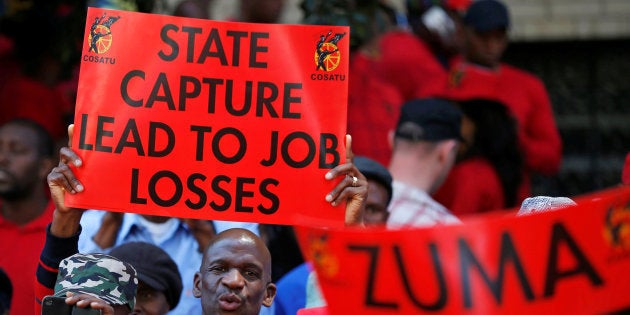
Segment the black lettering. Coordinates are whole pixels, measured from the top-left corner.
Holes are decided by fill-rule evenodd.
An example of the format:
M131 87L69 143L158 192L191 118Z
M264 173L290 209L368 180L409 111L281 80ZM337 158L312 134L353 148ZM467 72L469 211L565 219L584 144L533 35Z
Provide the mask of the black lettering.
M232 31L227 31L227 36L230 36L234 38L233 43L233 47L232 66L238 67L239 65L240 53L240 49L241 39L248 36L248 32Z
M253 191L245 190L245 184L255 184L255 178L247 178L237 177L236 182L235 205L235 212L242 212L253 213L253 207L249 206L243 206L243 198L253 197L254 195Z
M278 142L278 131L272 131L271 135L271 139L270 152L269 159L265 160L261 160L260 164L264 166L270 166L274 164L277 158Z
M136 123L135 119L131 118L127 123L123 131L120 139L113 153L121 153L124 147L135 148L137 155L141 156L145 155L140 136L138 132ZM129 135L133 136L132 137L132 141L128 141Z
M124 102L129 105L133 107L141 107L143 104L143 98L137 99L132 99L128 92L129 83L133 77L138 77L144 80L145 78L145 73L140 70L132 70L125 75L121 81L120 92L121 92L121 96Z
M225 101L226 109L231 115L236 116L243 116L249 112L252 104L252 97L253 81L246 81L245 86L245 98L243 106L241 110L234 109L233 98L233 80L226 80L226 90Z
M250 68L267 68L267 62L259 62L257 57L259 53L264 53L268 52L268 47L266 46L259 45L259 39L265 39L269 38L269 33L256 32L252 32L250 44L249 63Z
M263 117L263 106L266 108L271 117L275 118L279 117L277 113L273 107L272 102L276 100L278 96L278 88L274 83L261 81L262 82L258 82L257 89L256 117ZM265 90L269 90L270 92L269 96L265 98Z
M170 171L159 171L150 178L149 185L149 195L152 201L159 206L166 207L170 207L175 205L182 197L183 189L183 185L181 181L178 176L174 173ZM162 199L158 194L156 189L157 183L163 178L167 178L171 180L175 187L175 190L172 197L166 199Z
M158 51L158 56L165 61L172 61L176 59L178 55L179 51L179 47L176 41L169 37L168 34L169 31L173 31L177 32L179 30L178 27L172 24L167 24L162 27L160 32L160 36L163 42L169 46L170 46L171 53L167 54L162 50Z
M228 63L222 43L217 28L212 28L202 50L197 61L197 63L201 64L205 62L206 58L211 57L219 59L220 63L224 66L228 65ZM216 51L210 51L214 42L216 47Z
M113 137L113 131L109 130L105 130L105 124L110 123L114 123L114 117L98 116L97 123L95 151L112 153L112 147L103 145L103 137Z
M212 143L212 148L214 156L221 162L227 164L233 164L239 162L243 158L245 154L247 149L247 145L245 137L238 129L229 127L221 129L217 132L213 138ZM239 143L239 147L237 152L231 157L225 156L221 150L220 142L222 138L227 135L231 135L235 136Z
M502 305L502 300L503 286L505 274L505 267L508 261L512 261L522 289L527 300L533 300L535 297L532 289L511 238L509 232L503 232L501 239L500 257L498 274L496 280L491 279L474 255L463 238L458 240L458 249L460 256L460 266L462 278L462 284L464 299L464 306L469 309L473 306L470 280L468 267L472 265L477 269L499 305Z
M296 97L291 95L291 92L295 89L302 89L302 83L285 83L285 86L283 96L283 113L282 117L285 118L300 119L302 115L298 112L291 112L291 104L296 103L300 103L302 98L298 96Z
M203 78L202 81L203 83L208 85L209 89L208 108L208 113L214 113L215 111L216 105L217 85L221 85L224 83L224 79L209 78Z
M429 248L439 287L439 295L435 302L431 303L424 303L417 298L413 292L402 256L400 249L398 245L394 245L393 249L398 268L401 272L401 276L407 295L411 300L415 307L425 310L432 311L436 311L444 308L447 302L448 293L446 287L446 283L440 261L440 257L439 257L436 244L430 242Z
M199 96L201 91L201 85L200 81L196 78L191 76L181 76L179 96L179 111L186 111L186 103L187 99L191 98L195 98ZM189 83L192 84L192 91L188 91L188 87Z
M214 200L210 204L211 208L216 211L224 211L230 208L232 200L231 194L220 186L220 182L226 182L228 183L232 180L228 176L222 175L217 175L212 181L211 187L214 192L224 198L222 204L217 204Z
M88 114L82 114L81 121L81 127L79 143L79 148L85 150L90 150L94 149L92 144L87 144L86 141L86 132L88 121Z
M195 203L189 198L184 202L189 208L194 210L198 210L203 208L207 201L207 195L205 191L194 183L198 180L205 181L207 177L204 174L195 173L188 177L187 182L187 186L189 190L193 193L198 196L199 200Z
M316 146L314 140L307 133L303 132L294 132L290 134L283 140L281 148L281 153L282 157L286 164L294 168L302 168L307 166L314 160L315 156ZM308 146L308 151L306 156L302 161L294 160L291 156L289 152L289 147L292 141L298 139L302 139Z
M204 146L205 142L204 141L204 134L207 133L211 132L211 127L199 126L192 125L191 127L191 131L197 132L197 136L196 149L195 157L197 161L201 161L203 160L204 152Z
M170 88L168 82L167 78L165 73L160 73L153 88L147 101L146 107L151 108L156 101L165 102L170 110L176 110L176 109ZM163 90L165 94L161 95L159 94L160 90Z
M147 204L147 199L138 197L138 180L139 170L135 168L132 168L131 190L131 192L130 203L139 204Z
M196 35L202 33L202 28L188 27L184 26L186 27L182 27L182 31L186 33L188 33L187 46L187 55L186 59L188 63L192 63L194 61L194 57L195 47L194 47Z
M279 185L279 181L275 179L270 178L266 178L261 182L260 187L260 192L262 196L267 198L271 203L270 207L265 207L260 203L257 208L261 213L265 214L270 215L276 212L279 208L280 204L280 200L277 195L272 192L268 190L268 186L272 185L277 187Z
M549 297L554 295L555 289L557 282L565 278L583 274L587 276L592 285L599 286L603 284L602 279L569 233L561 223L555 223L552 228L552 235L546 270L544 297ZM558 259L559 247L564 244L576 260L576 264L573 269L559 270Z
M395 302L381 301L377 300L374 296L375 280L376 276L379 271L378 266L378 262L380 247L378 246L354 245L348 245L348 251L364 251L369 255L370 261L367 274L367 287L366 287L364 303L366 307L373 307L391 309L398 309L399 305Z
M337 149L338 145L338 141L337 137L333 134L327 133L321 133L320 136L320 145L319 168L322 169L327 169L332 168L336 166L340 163L340 155ZM328 155L332 155L333 160L329 163L326 163ZM330 146L328 146L329 140L330 142Z
M173 130L167 125L163 123L159 122L150 122L149 131L148 156L153 157L163 157L169 154L173 149L175 145L175 135ZM161 150L157 150L156 146L157 132L159 130L163 130L167 137L165 148Z

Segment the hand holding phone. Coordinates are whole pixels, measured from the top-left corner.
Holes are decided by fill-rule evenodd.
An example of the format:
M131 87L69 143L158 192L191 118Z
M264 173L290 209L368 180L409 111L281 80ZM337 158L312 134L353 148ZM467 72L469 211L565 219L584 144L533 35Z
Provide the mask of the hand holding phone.
M66 303L66 297L62 297L54 296L48 295L50 296L45 296L42 302L42 315L101 315L104 313L98 309L93 309L88 306L87 308L82 308ZM76 302L83 300L79 297L87 295L77 295L79 298ZM113 308L112 311L113 314Z

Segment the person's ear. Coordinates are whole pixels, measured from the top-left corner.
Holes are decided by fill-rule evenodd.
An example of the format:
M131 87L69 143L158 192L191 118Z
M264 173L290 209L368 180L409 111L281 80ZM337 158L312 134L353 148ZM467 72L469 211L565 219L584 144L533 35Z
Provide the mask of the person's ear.
M443 141L439 146L439 161L443 164L449 162L453 159L454 155L456 155L458 146L458 141L456 140L446 140L448 141Z
M39 174L40 178L46 179L47 176L51 171L54 167L55 162L53 158L51 158L45 157L47 158L42 158L40 159L39 170Z
M393 130L389 130L388 134L387 139L389 146L389 148L393 150L394 144L395 131Z
M276 295L277 289L275 284L274 283L270 283L266 285L265 295L262 304L267 307L271 306Z
M196 272L194 276L193 296L197 298L199 298L201 297L202 277L202 276L200 272Z

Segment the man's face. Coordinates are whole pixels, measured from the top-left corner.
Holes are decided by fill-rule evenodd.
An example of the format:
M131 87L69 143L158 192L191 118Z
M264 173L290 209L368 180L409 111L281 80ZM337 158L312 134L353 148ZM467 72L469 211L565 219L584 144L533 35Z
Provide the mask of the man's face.
M159 315L164 315L169 312L170 307L164 293L156 290L147 285L143 282L139 280L136 296L136 303L132 314Z
M386 188L379 182L374 180L368 179L368 193L365 210L363 218L365 225L381 225L386 224L389 213L387 209L388 203L388 193Z
M45 175L37 149L37 137L36 132L27 127L14 124L9 124L0 128L0 198L7 200L19 200L28 197L36 186L38 182L42 181Z
M507 34L505 29L497 29L485 32L479 32L470 27L465 27L465 56L467 61L487 67L492 68L496 67L499 63L506 48L508 43Z
M214 242L207 250L200 271L195 274L194 283L195 287L193 292L196 297L200 297L204 314L239 314L254 315L259 313L261 305L271 306L277 288L271 281L271 263L269 253L259 239L255 239L246 235L241 235L237 237L227 237Z

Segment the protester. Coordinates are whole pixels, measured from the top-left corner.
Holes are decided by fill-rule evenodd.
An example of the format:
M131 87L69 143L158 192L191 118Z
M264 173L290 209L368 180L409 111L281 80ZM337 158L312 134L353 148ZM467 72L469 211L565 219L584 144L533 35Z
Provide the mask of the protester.
M75 306L79 308L89 308L101 310L104 315L118 315L129 314L134 309L136 292L138 284L136 270L128 263L111 256L100 254L75 254L61 261L54 289L54 297L67 297L66 304ZM46 313L45 308L42 313Z
M365 211L363 215L363 221L366 226L377 226L386 224L389 213L387 208L392 197L392 178L386 167L371 159L361 156L355 156L353 162L360 172L366 177L368 184L368 192L365 204ZM277 283L277 293L275 301L275 315L295 314L300 309L306 307L306 296L307 280L312 270L312 266L308 263L303 263L286 274Z
M194 296L200 298L204 315L231 313L254 315L258 314L262 305L270 308L276 294L276 286L271 281L271 256L264 242L255 234L245 229L236 228L219 233L211 242L205 252L203 261L198 272L194 276Z
M462 138L460 132L462 115L460 110L448 101L441 99L417 99L408 102L403 105L394 138L394 147L389 170L393 178L393 197L389 207L390 215L387 224L388 228L395 228L427 226L460 222L457 218L441 205L432 199L430 195L436 191L446 178L455 161L459 143Z
M508 109L501 103L489 100L478 99L459 102L458 104L463 113L462 128L462 135L465 140L461 142L457 161L444 183L433 196L435 200L443 205L457 216L515 207L518 203L517 192L521 184L522 174L522 165L516 130L516 124Z
M43 247L47 225L52 218L54 206L49 200L45 187L45 177L53 166L53 141L44 128L33 121L22 119L15 119L0 126L0 240L0 268L4 269L13 285L13 292L11 308L13 314L33 314L33 301L35 297L33 286L39 253Z
M259 23L278 23L284 8L285 0L239 0L239 15L237 20L242 22Z
M469 0L438 0L434 1L414 0L405 1L409 26L412 30L403 29L395 30L384 35L379 41L377 56L378 60L375 65L375 74L394 85L402 96L404 101L409 101L416 98L435 97L443 94L448 78L449 61L460 52L461 46L459 12L464 11L470 2Z
M531 194L531 173L535 172L547 175L556 174L560 166L562 149L561 139L556 126L550 100L544 85L540 79L533 75L517 68L501 62L503 54L508 44L508 32L510 25L509 11L504 4L496 0L481 0L472 2L463 19L465 44L462 59L453 63L447 97L459 100L482 98L499 101L507 106L517 120L519 142L523 157L523 182L519 190L519 202Z

